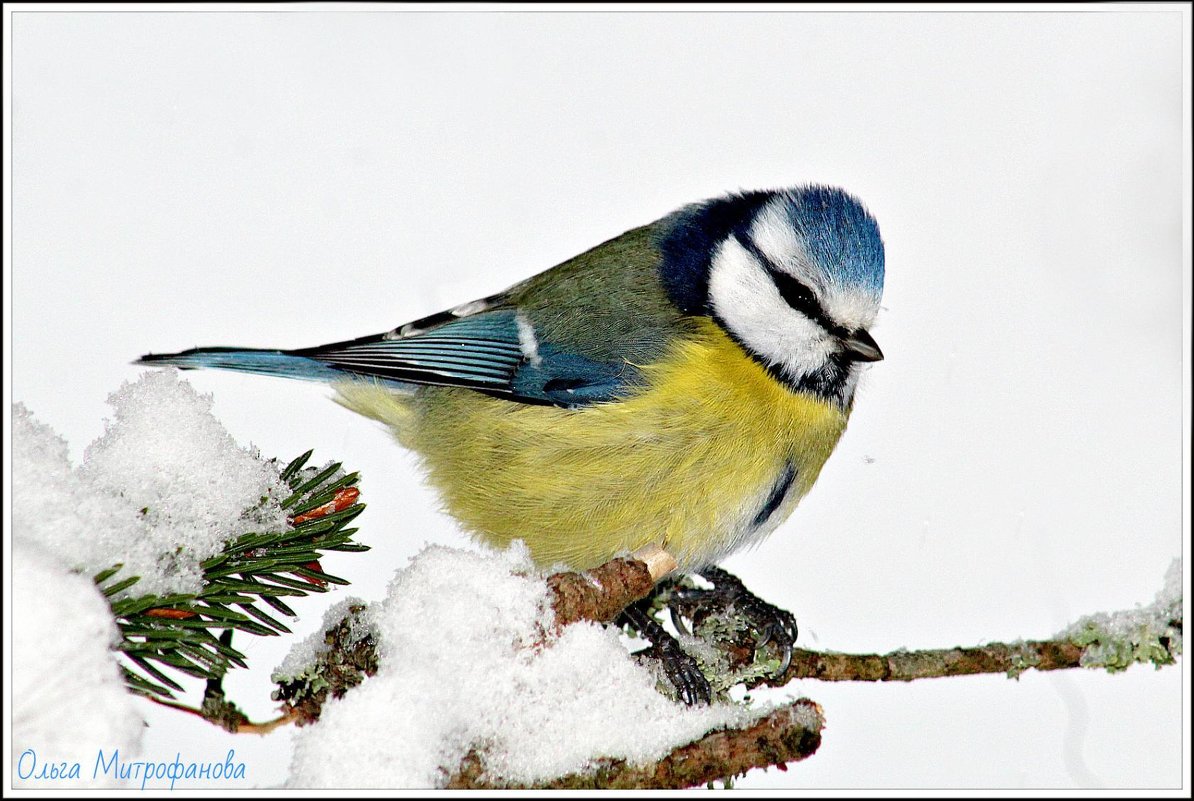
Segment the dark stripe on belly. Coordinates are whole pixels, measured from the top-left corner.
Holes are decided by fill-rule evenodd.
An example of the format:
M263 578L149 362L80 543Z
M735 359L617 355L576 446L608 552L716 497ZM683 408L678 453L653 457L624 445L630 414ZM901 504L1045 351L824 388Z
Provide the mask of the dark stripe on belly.
M785 465L783 471L768 496L763 506L753 519L752 525L757 527L765 523L782 503L792 485L796 476L796 470L790 462Z

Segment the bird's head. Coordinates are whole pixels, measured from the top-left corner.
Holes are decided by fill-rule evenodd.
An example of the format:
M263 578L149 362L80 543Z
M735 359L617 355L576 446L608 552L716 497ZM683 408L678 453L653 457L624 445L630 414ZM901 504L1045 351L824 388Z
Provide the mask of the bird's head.
M840 189L817 185L781 190L744 193L686 206L663 221L660 238L661 276L671 301L687 314L710 316L753 357L795 390L810 392L844 406L850 405L861 364L884 358L869 330L878 312L884 281L884 248L876 222L857 200Z

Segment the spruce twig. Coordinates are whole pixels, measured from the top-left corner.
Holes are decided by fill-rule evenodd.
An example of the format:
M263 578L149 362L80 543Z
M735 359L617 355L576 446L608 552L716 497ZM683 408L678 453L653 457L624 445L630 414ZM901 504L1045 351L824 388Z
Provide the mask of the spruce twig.
M359 502L358 473L340 475L340 462L318 469L305 467L312 454L310 450L289 463L280 475L292 492L280 505L292 512L285 530L247 533L226 544L222 551L202 562L203 586L198 594L135 595L138 576L122 576L123 565L116 564L93 577L109 602L122 638L119 647L128 660L122 671L131 692L169 699L183 687L168 674L174 670L212 682L218 682L231 667L246 667L245 655L231 646L230 631L237 630L260 636L274 636L291 630L269 612L290 616L295 614L285 600L327 591L329 584L345 585L350 582L324 572L318 560L328 551L359 552L369 548L352 540L358 529L347 527L365 507Z

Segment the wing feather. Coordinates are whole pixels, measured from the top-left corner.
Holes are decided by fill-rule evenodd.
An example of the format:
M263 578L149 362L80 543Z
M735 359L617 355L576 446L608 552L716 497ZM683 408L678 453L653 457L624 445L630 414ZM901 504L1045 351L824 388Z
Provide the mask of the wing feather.
M429 329L421 329L417 323L405 328L414 332L403 336L400 329L384 334L292 352L350 373L424 384L447 384L455 386L470 386L493 391L509 390L516 372L524 360L514 311L498 310L441 322Z

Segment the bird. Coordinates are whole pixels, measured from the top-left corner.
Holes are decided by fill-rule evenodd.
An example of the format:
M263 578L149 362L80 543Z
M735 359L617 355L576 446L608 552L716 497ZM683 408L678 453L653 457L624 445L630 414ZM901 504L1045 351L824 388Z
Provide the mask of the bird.
M331 383L337 403L386 425L400 445L414 451L448 512L479 540L501 547L522 539L536 564L586 570L645 547L659 546L674 558L679 573L706 573L716 584L734 585L715 565L736 551L758 545L786 519L813 485L848 424L860 376L884 355L870 332L878 315L884 285L884 247L877 222L861 201L839 187L810 183L786 188L738 191L687 205L494 294L365 337L300 349L209 347L141 356L139 363L188 369L215 368ZM768 631L783 640L795 640L795 623L782 616Z

